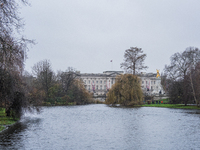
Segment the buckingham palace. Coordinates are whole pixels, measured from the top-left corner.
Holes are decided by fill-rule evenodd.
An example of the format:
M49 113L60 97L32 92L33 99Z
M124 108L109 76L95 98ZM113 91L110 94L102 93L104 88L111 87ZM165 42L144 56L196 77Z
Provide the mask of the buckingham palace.
M119 75L123 74L123 71L105 71L102 73L96 73L98 74L90 73L81 73L80 76L84 83L85 87L90 93L94 93L94 95L98 95L101 96L106 95L106 94L115 82L116 76ZM141 80L141 87L144 93L152 94L156 94L155 95L163 92L161 84L161 78L157 76L157 73L150 73L140 72L142 73L138 75Z

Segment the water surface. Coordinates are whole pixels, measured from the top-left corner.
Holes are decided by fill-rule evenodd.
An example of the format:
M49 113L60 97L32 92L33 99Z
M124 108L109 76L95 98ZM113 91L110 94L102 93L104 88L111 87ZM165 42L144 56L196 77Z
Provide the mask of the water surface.
M102 104L94 105L70 106L43 107L41 114L26 114L16 126L14 129L0 136L0 149L34 149L61 150L69 149L94 150L112 149L123 150L135 149L148 150L158 150L162 149L171 150L183 149L187 150L192 149L200 149L200 144L199 140L200 136L200 110L190 110L148 107L134 108L115 108Z

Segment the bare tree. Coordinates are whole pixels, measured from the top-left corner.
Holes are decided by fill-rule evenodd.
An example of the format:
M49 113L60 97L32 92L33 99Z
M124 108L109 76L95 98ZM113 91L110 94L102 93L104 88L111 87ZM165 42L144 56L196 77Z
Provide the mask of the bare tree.
M189 101L189 97L191 97L191 93L193 93L193 96L195 100L196 98L193 83L191 72L191 69L195 67L196 65L200 60L200 51L198 48L188 47L184 52L180 53L175 53L175 54L171 56L171 64L167 66L166 64L165 68L165 72L167 76L168 79L170 79L170 82L182 82L182 88L183 92L182 99L184 102L186 106L188 101ZM172 86L174 85L172 84L171 84Z
M0 0L0 73L0 88L1 86L0 94L1 104L6 108L7 112L8 115L11 109L12 111L11 113L17 115L15 116L20 116L22 108L27 108L28 106L28 102L25 96L26 94L25 85L22 79L22 74L24 67L24 63L26 56L26 51L28 51L28 46L26 45L30 43L34 43L33 41L23 38L23 35L20 39L19 37L21 36L20 31L20 29L23 29L23 24L22 20L19 16L18 7L19 9L19 4L14 0ZM21 0L22 4L28 5L27 0ZM15 38L14 36L15 34L18 33L18 34Z
M131 73L135 75L135 74L139 73L140 70L147 69L148 67L144 65L144 61L146 57L146 54L143 54L143 52L141 48L134 47L130 47L130 49L125 50L124 57L124 62L119 65L121 65L121 69L122 67L126 72Z
M186 50L182 53L175 53L175 54L171 56L171 64L167 66L166 64L165 68L165 72L168 76L169 77L174 80L179 79L184 79L184 78L187 74L191 67L194 67L196 64L200 59L200 52L198 48L188 47L190 48L186 48Z
M51 67L51 64L49 60L45 60L41 61L35 64L32 68L33 73L37 78L37 82L39 87L45 91L46 97L48 100L49 94L49 89L52 87L55 80L55 76L53 71Z
M24 70L23 69L24 61L26 57L26 51L28 51L28 47L27 44L32 43L34 44L34 41L23 38L24 37L18 38L22 35L18 34L17 38L13 36L14 31L18 33L19 33L20 29L23 29L24 24L18 14L19 4L14 0L0 0L0 67L8 69L8 68L13 70L14 69L20 71ZM26 5L28 4L27 0L21 0L22 3Z
M0 0L0 28L0 33L7 34L8 32L12 32L15 28L16 29L19 31L24 25L22 21L22 18L20 18L18 10L19 10L19 4L14 0ZM20 0L24 5L28 5L28 1L26 0Z
M78 76L80 76L80 75L74 68L70 67L68 67L68 69L64 72L60 73L59 78L60 78L60 82L62 87L62 92L66 94L67 94L68 91L70 87Z
M200 89L200 62L198 62L195 66L195 68L191 68L190 72L189 73L189 78L192 90L193 98L194 96L194 100L196 103L198 107L200 103L200 91L199 93Z

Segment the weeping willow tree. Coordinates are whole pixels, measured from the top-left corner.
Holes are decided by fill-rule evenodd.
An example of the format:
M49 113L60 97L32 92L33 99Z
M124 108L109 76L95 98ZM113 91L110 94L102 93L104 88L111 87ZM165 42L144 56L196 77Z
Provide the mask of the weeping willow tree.
M118 76L117 75L116 82L109 91L107 95L106 103L109 104L121 104L126 106L130 106L139 105L142 103L143 95L140 83L140 79L135 75L129 74L126 74Z

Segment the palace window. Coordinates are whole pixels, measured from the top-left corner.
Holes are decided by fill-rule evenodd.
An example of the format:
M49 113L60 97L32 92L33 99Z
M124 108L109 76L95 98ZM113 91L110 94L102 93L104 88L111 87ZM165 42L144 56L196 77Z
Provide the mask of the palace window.
M98 84L98 81L95 82Z
M90 85L90 80L88 81L89 83Z
M101 79L100 84L102 84L102 80Z

